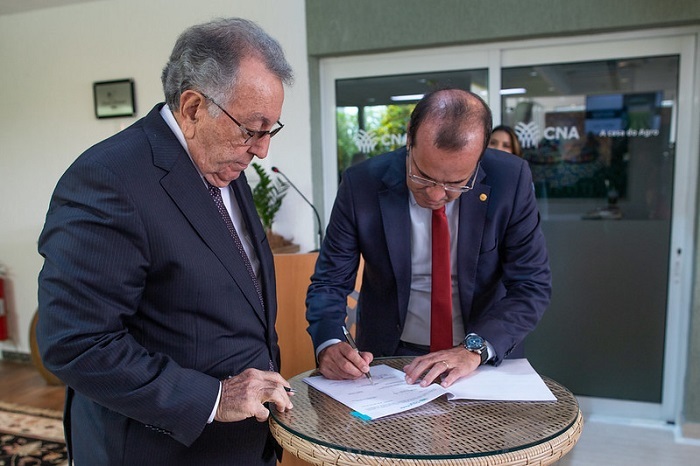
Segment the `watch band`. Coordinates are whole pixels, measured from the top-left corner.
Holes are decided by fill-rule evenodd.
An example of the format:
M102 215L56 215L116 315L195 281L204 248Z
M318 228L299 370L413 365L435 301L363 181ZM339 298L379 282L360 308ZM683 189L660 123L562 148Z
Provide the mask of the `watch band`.
M488 360L489 355L488 354L488 347L485 345L483 349L483 350L478 353L479 354L481 358L480 365L484 365Z

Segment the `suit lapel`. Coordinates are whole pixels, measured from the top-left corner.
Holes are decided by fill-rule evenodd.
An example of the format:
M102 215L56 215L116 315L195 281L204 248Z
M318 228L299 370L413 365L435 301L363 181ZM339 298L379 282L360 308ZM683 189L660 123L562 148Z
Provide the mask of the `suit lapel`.
M263 324L267 327L268 325L256 291L242 258L235 247L228 230L197 171L184 149L158 112L158 106L145 118L144 127L153 149L154 157L154 164L167 172L161 180L161 185L181 211L190 224L221 262L243 293Z
M459 199L459 221L457 254L458 266L458 281L461 306L466 325L468 314L465 310L471 309L475 288L478 262L490 196L491 187L483 182L486 176L483 165L473 190L461 195Z
M270 271L268 265L274 262L262 224L259 219L245 173L242 172L238 179L231 183L232 190L235 196L253 243L256 255L259 259L260 273L260 284L262 288L264 304L267 311L268 326L272 328L274 315L272 311L276 304L275 298L276 294L275 289L276 285L274 281L274 270ZM263 309L259 309L260 317L265 320L265 317Z
M406 152L403 148L395 153L395 158L383 178L386 188L379 192L379 203L381 212L383 227L391 265L396 279L400 320L400 324L404 325L410 293L411 273L411 261L410 238L411 224L409 208L409 197L405 171Z

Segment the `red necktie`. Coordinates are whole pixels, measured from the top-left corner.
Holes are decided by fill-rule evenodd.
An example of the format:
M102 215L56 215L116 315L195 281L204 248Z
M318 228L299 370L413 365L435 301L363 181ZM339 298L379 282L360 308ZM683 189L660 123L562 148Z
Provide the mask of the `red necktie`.
M444 206L439 209L432 211L432 271L431 294L431 331L430 348L431 352L452 348L452 297L450 255L450 239L448 225Z

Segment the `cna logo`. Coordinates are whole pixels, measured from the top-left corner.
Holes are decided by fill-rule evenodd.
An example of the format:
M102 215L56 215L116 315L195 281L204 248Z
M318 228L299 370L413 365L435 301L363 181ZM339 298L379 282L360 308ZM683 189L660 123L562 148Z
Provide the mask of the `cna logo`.
M406 144L406 134L384 134L378 137L374 130L366 131L360 128L353 137L353 141L358 149L361 153L368 154L374 151L380 144L383 150L390 150L393 148L397 148Z
M537 147L540 137L540 132L539 128L535 122L523 123L525 122L518 122L515 127L514 130L523 148L532 148Z
M353 141L356 145L360 152L367 154L373 151L379 142L375 135L376 134L373 130L368 132L363 129L359 129L353 138Z
M520 122L515 125L514 130L523 148L536 148L540 140L540 130L538 126L535 122L524 123ZM561 140L580 139L579 131L576 126L565 127L563 126L549 126L544 129L543 135L544 139L549 140L557 139Z

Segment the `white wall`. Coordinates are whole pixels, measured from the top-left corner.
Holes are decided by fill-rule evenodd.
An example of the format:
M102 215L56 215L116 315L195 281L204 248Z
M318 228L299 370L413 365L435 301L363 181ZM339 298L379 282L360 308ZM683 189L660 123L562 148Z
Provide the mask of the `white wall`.
M178 35L187 27L216 17L241 16L255 21L281 42L295 71L296 83L287 92L281 120L287 126L273 141L268 158L261 162L264 167L276 165L290 177L307 197L311 198L310 120L304 0L258 0L254 2L239 0L103 0L24 13L0 16L0 102L3 108L0 118L0 262L10 270L6 290L11 340L0 343L0 349L29 353L29 326L37 305L37 277L43 262L36 249L37 238L42 228L49 200L57 180L74 159L89 146L113 134L144 115L163 98L160 74ZM93 113L92 82L133 77L136 90L137 117L97 120ZM274 227L275 231L294 240L304 252L315 248L315 222L312 210L290 189ZM256 176L250 169L249 179Z

